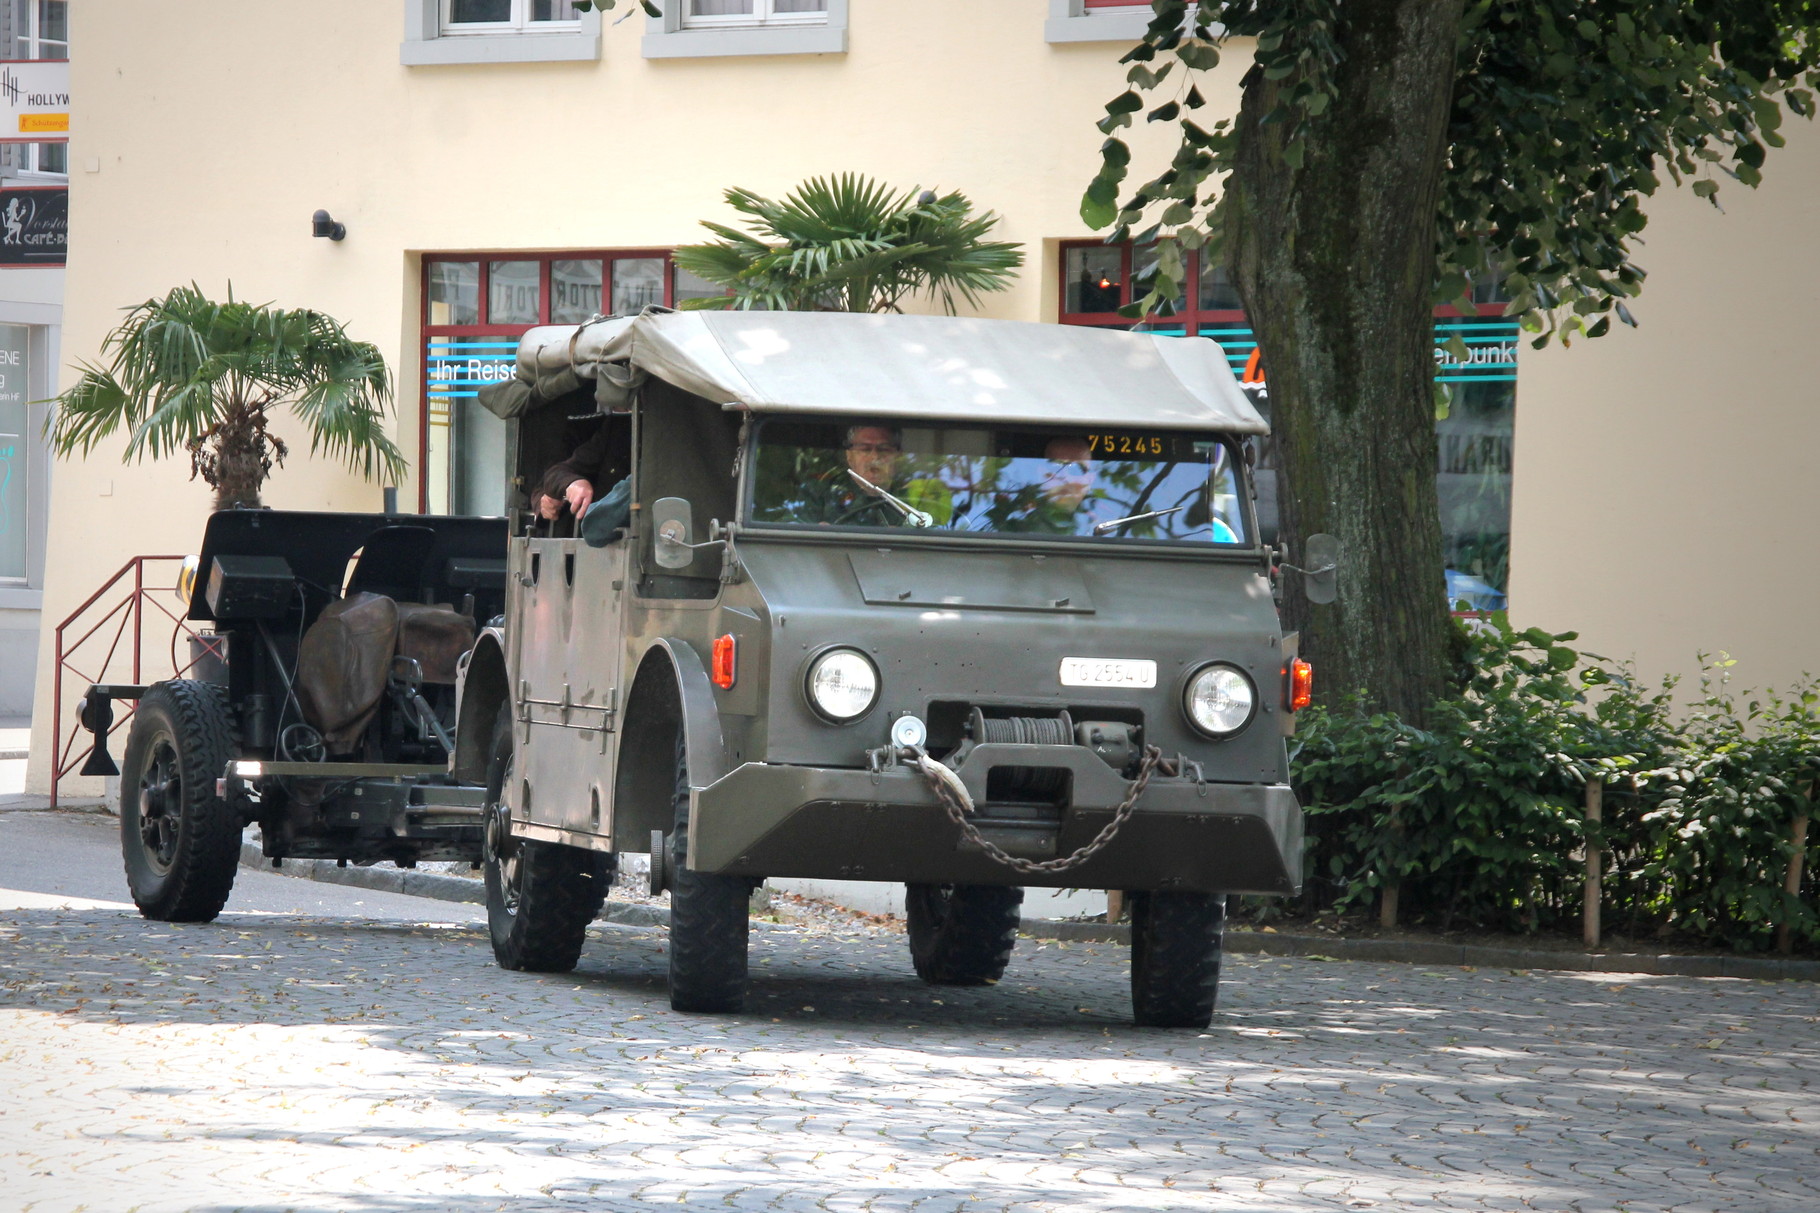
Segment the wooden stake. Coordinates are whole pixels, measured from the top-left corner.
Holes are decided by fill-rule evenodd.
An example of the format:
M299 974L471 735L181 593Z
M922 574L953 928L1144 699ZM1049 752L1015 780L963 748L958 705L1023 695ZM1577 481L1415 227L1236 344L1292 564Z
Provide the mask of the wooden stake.
M1124 905L1124 893L1120 890L1107 890L1107 906L1105 920L1107 924L1117 924L1122 916Z
M1585 817L1589 827L1584 849L1585 873L1583 900L1583 943L1588 950L1597 950L1601 941L1601 902L1602 852L1594 836L1597 827L1602 821L1602 780L1588 779L1585 790Z
M1394 929L1397 925L1400 884L1386 884L1381 890L1380 917L1380 927L1386 929Z
M1792 897L1799 895L1810 817L1804 814L1793 819L1790 838L1791 850L1785 876L1784 891ZM1792 953L1792 937L1790 924L1785 921L1777 928L1777 952L1784 954Z

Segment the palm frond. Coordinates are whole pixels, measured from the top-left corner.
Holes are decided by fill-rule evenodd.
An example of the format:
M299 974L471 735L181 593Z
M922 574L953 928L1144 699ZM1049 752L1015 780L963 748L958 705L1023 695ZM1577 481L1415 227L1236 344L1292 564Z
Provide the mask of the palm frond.
M302 417L311 433L312 451L330 454L364 475L401 476L407 469L402 455L385 431L384 420L393 402L390 375L376 346L351 339L338 321L311 309L286 309L234 299L230 285L227 302L212 301L193 283L127 309L124 320L102 340L100 365L84 365L81 379L59 397L50 435L58 453L90 452L104 438L124 429L128 436L124 459L160 458L220 440L224 430L251 433L264 443L264 416L273 406L289 405Z
M984 239L1000 220L993 212L975 213L964 194L937 195L895 190L858 173L807 179L779 201L736 187L724 192L726 203L751 220L746 231L707 221L702 224L721 239L676 250L675 264L734 291L731 301L690 301L689 307L895 309L904 296L926 291L954 313L957 297L976 307L981 294L1006 288L1024 262L1019 244Z

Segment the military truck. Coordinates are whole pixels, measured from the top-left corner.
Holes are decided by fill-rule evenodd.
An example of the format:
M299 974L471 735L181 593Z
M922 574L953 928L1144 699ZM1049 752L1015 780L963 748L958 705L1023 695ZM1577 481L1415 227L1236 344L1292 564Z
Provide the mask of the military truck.
M503 623L482 629L463 665L451 776L483 790L488 915L496 960L511 970L572 968L618 854L649 853L653 888L671 892L671 1006L701 1013L739 1010L747 992L748 893L767 876L903 882L912 964L925 981L969 985L997 982L1012 951L1025 886L1123 890L1132 917L1132 997L1140 1025L1204 1027L1215 1005L1227 894L1290 894L1300 886L1303 819L1288 783L1284 740L1310 683L1276 611L1281 560L1258 536L1247 444L1266 430L1211 340L940 316L655 311L531 331L521 341L515 380L483 390L482 401L508 420L516 498ZM624 452L583 518L541 522L530 499L579 412L604 428L594 446ZM1330 559L1310 592L1332 592Z
M484 788L461 785L450 773L458 663L472 647L480 625L505 610L506 519L235 509L210 516L199 556L186 561L179 587L189 619L212 627L191 675L148 685L91 685L78 711L94 742L84 775L121 775L121 844L131 896L144 916L163 921L210 921L220 913L232 892L245 824L259 823L265 855L278 863L291 856L411 866L422 860L480 861L484 832ZM137 701L119 768L107 749L116 700Z

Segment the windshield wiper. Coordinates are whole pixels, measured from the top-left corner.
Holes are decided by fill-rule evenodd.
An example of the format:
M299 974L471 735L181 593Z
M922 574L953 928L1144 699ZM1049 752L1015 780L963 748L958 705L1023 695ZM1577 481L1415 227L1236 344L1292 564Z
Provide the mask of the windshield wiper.
M915 528L928 528L934 526L934 516L912 506L868 480L850 467L847 472L868 492L881 497L902 512L906 523Z
M1093 528L1094 535L1103 535L1117 528L1133 522L1169 515L1188 508L1187 504L1166 509L1137 514L1096 524Z

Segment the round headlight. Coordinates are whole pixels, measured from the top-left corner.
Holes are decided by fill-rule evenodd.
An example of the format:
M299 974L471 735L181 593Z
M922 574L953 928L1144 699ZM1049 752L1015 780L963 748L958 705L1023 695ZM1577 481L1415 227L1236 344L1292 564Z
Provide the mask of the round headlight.
M1203 668L1190 679L1186 689L1184 707L1189 720L1200 731L1210 736L1221 737L1237 732L1249 722L1256 706L1257 696L1251 680L1240 670L1230 665L1214 664Z
M820 715L834 723L847 723L865 715L876 703L879 687L879 676L875 666L863 653L853 649L839 648L821 654L809 665L806 686L809 702Z

